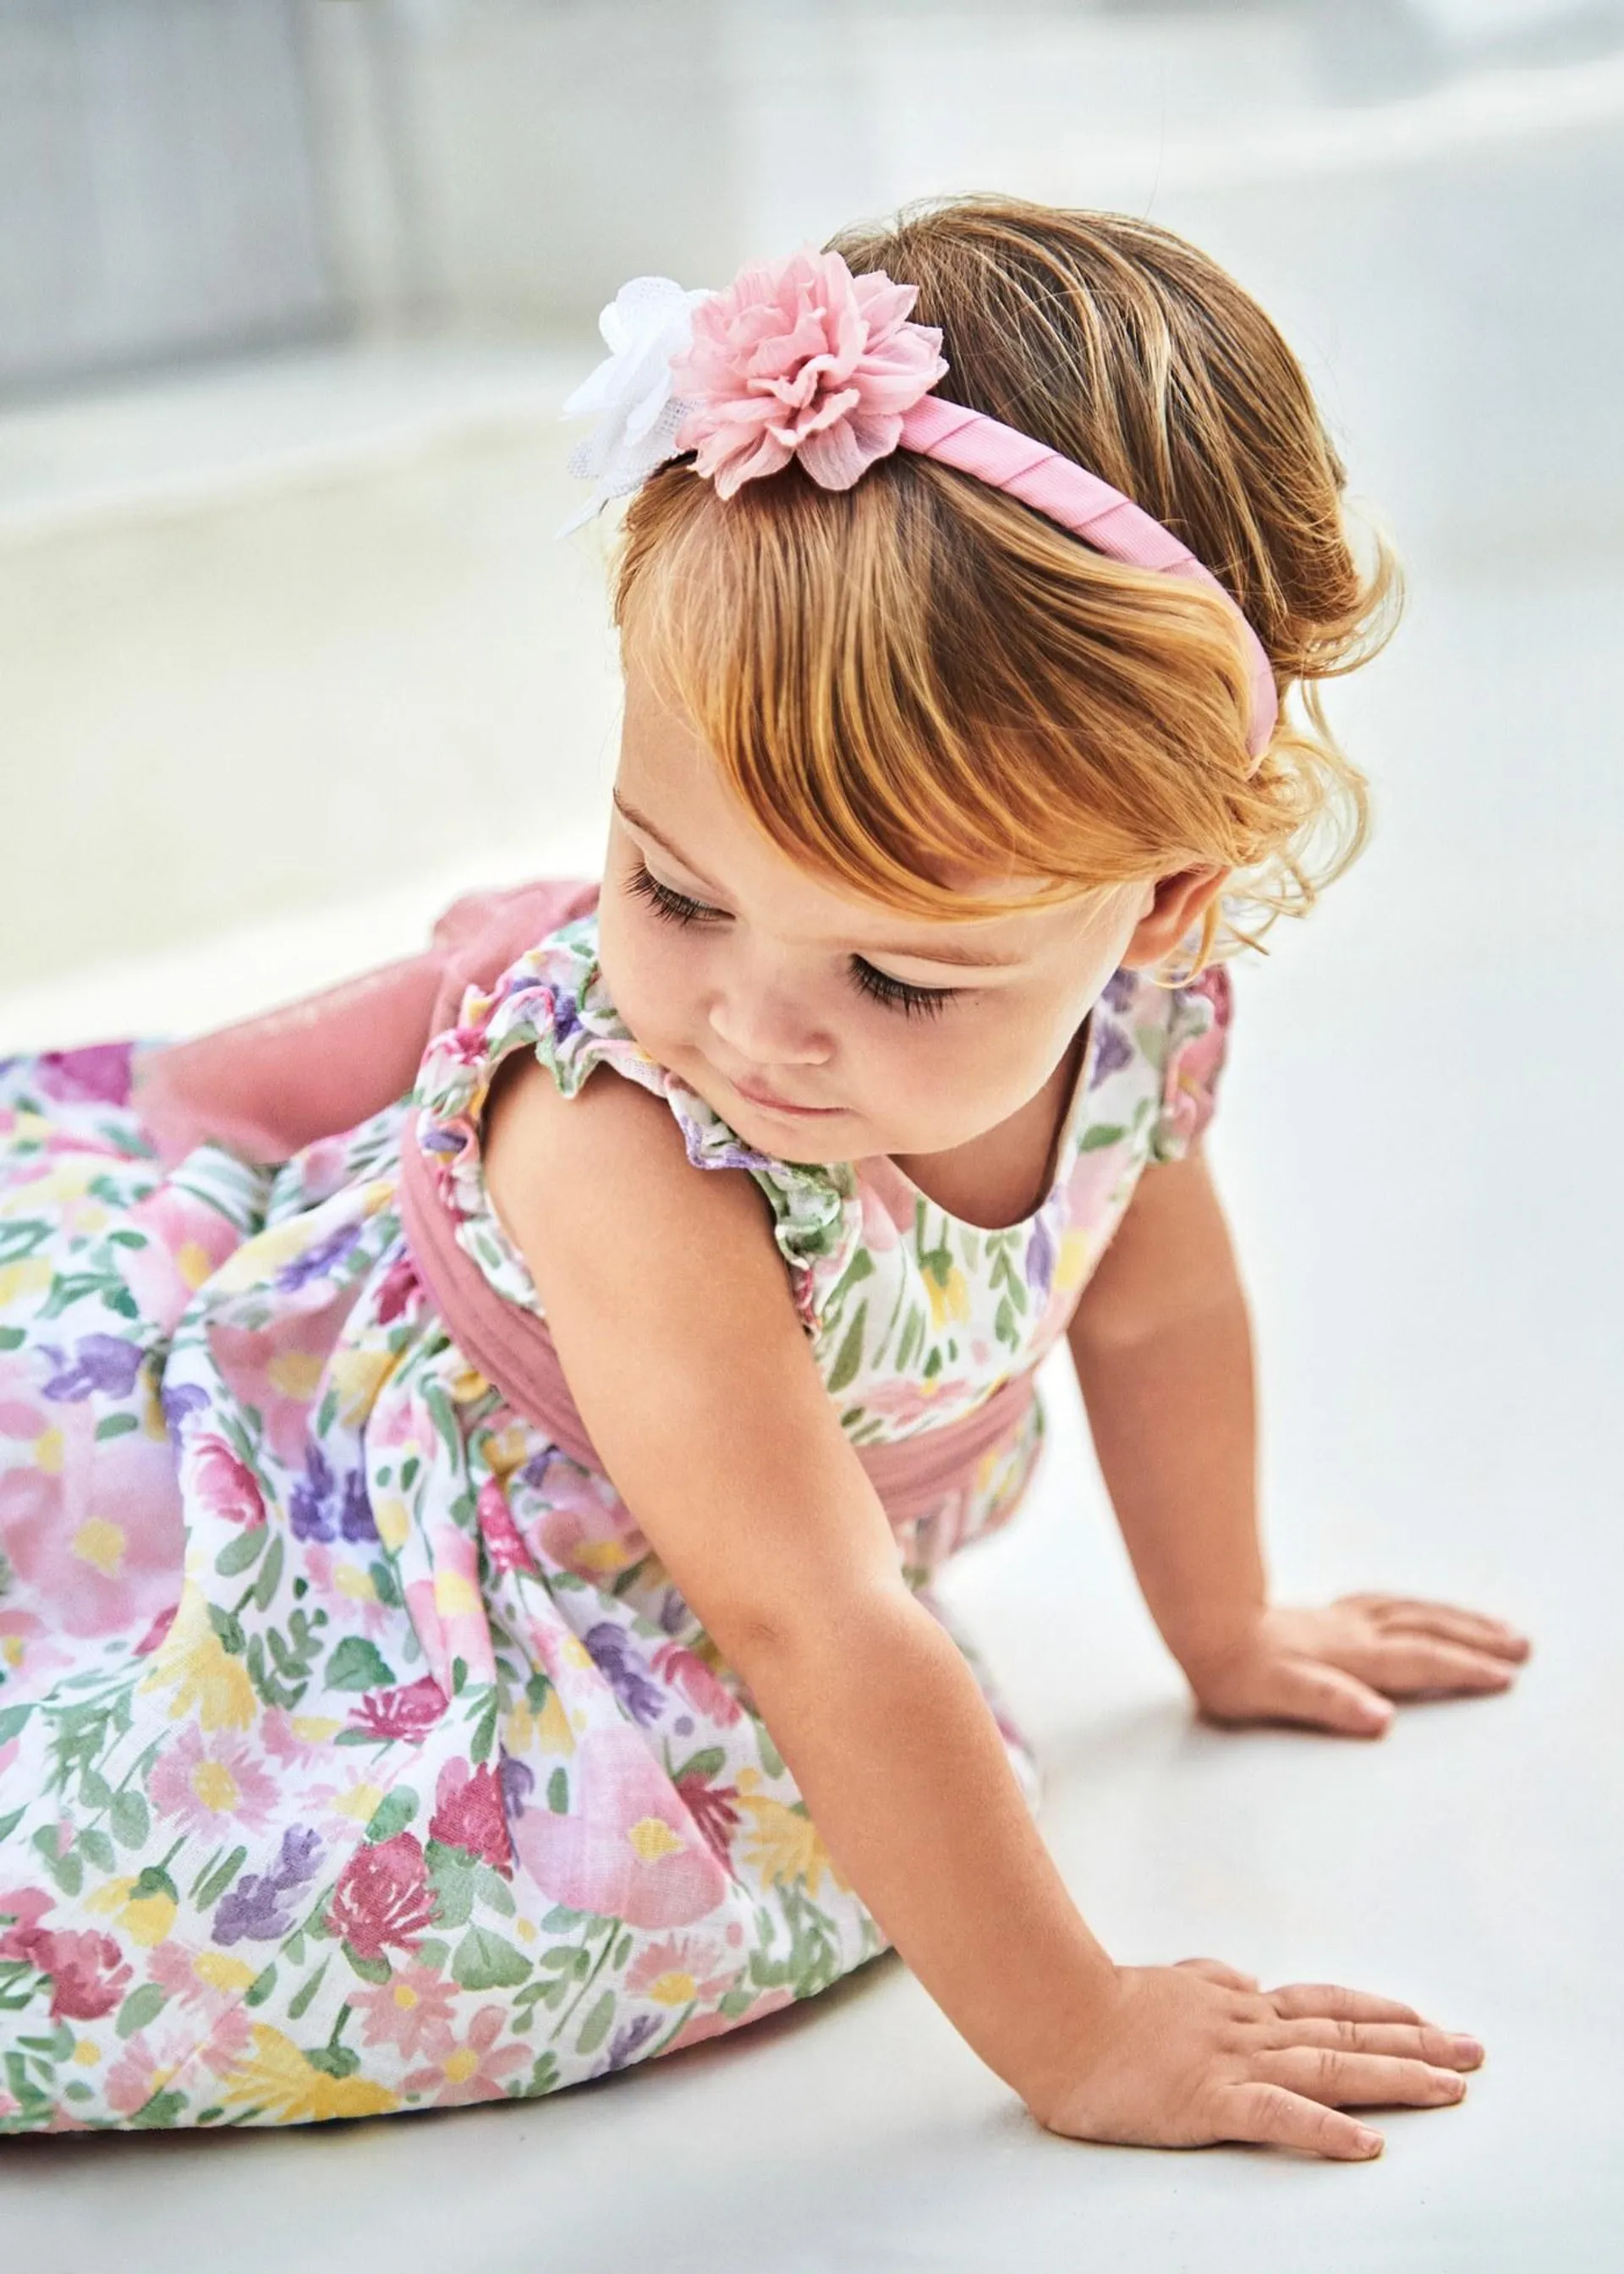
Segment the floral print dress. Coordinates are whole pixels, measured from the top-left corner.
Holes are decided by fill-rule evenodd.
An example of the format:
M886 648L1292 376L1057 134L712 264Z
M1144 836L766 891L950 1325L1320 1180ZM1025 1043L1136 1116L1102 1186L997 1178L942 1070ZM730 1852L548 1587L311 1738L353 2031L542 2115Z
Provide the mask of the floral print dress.
M456 1348L413 1268L395 1201L407 1107L462 1246L504 1298L539 1312L531 1277L488 1203L480 1171L480 1110L508 1052L534 1050L570 1097L602 1060L667 1100L695 1168L744 1167L766 1194L801 1323L853 1444L898 1440L963 1415L1052 1347L1147 1163L1178 1157L1210 1112L1230 1001L1222 970L1179 990L1119 971L1094 1010L1047 1196L1021 1224L989 1231L949 1216L887 1159L807 1165L761 1155L635 1042L605 990L593 910L541 938L429 1043L410 1095L278 1165L254 1165L207 1141L168 1172L129 1098L140 1040L0 1061L0 2130L280 2124L540 2094L688 2045L816 1993L887 1946L830 1856L744 1684L721 1658L611 1485L523 1421ZM898 1539L906 1578L939 1618L929 1581L944 1559L1012 1514L1042 1448L1038 1400L1011 1439ZM1036 1766L968 1639L949 1627L992 1706L1030 1805L1038 1802Z

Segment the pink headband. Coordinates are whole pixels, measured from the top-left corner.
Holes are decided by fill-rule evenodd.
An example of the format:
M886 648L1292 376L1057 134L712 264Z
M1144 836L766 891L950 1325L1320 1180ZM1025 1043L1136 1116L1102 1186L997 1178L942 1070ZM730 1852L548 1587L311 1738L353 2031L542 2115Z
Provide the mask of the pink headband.
M993 418L930 393L947 369L939 329L907 320L919 288L893 282L882 270L854 276L839 253L802 251L777 264L748 264L723 292L687 291L665 278L634 278L603 312L599 328L611 354L565 403L565 416L595 416L594 432L570 454L570 471L596 482L593 499L566 527L579 527L607 498L629 493L667 459L694 450L695 469L727 498L746 480L777 472L793 457L814 480L832 490L850 487L871 463L900 447L939 461L1011 494L1112 559L1200 582L1223 598L1248 640L1252 700L1248 746L1255 757L1267 748L1279 716L1273 667L1255 630L1223 585L1165 526L1078 463Z

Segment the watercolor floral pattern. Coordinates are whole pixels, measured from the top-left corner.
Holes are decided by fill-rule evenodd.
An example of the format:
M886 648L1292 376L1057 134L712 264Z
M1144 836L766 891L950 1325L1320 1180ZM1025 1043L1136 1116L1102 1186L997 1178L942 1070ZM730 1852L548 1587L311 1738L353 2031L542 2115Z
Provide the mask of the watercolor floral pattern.
M129 1098L138 1040L0 1061L0 2130L294 2124L544 2093L700 2042L816 1993L887 1946L824 1847L765 1726L611 1487L523 1422L457 1351L417 1279L395 1202L406 1104L469 1254L508 1299L538 1308L528 1272L486 1202L478 1162L479 1111L503 1055L533 1049L570 1096L601 1059L667 1098L695 1167L744 1166L771 1200L775 1237L820 1368L853 1442L894 1441L965 1412L1052 1346L1147 1163L1179 1156L1210 1113L1229 1013L1224 974L1171 991L1119 972L1096 1006L1049 1196L1025 1224L992 1232L952 1220L883 1160L820 1167L761 1156L636 1045L605 995L590 913L530 948L429 1046L410 1097L276 1165L252 1165L207 1142L165 1175ZM908 1580L947 1624L929 1582L945 1557L1009 1517L1042 1449L1041 1404L1012 1439L900 1541ZM993 1707L1032 1805L1037 1769L969 1638L949 1627Z

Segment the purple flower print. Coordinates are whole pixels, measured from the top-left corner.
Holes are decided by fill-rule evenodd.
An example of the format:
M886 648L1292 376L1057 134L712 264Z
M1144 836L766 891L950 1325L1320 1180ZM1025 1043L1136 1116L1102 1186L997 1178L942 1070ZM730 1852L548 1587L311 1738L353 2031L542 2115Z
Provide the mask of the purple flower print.
M164 1386L161 1392L160 1401L166 1425L172 1437L178 1443L187 1416L207 1409L208 1400L207 1393L199 1386L192 1384Z
M79 1402L99 1390L119 1397L129 1396L146 1355L143 1348L119 1337L105 1334L93 1334L78 1339L75 1359L68 1361L60 1347L46 1345L46 1354L58 1370L42 1387L41 1396L55 1402Z
M1051 1284L1055 1261L1055 1247L1045 1216L1040 1215L1033 1228L1027 1246L1025 1266L1026 1275L1040 1301L1046 1299Z
M609 2049L605 2074L612 2074L628 2066L641 2048L662 2026L659 2016L647 2014L637 2017L615 2033Z
M1088 1086L1092 1089L1129 1063L1133 1054L1132 1043L1123 1028L1109 1020L1101 1023Z
M501 1751L498 1769L502 1803L507 1819L510 1825L523 1814L526 1803L534 1789L536 1780L534 1773L528 1765Z
M295 1258L276 1274L274 1284L279 1291L293 1291L326 1273L354 1247L361 1237L362 1224L351 1221Z
M304 1540L331 1541L335 1537L335 1483L332 1470L318 1443L307 1447L304 1476L293 1487L289 1497L289 1520L294 1537Z
M582 1025L575 998L561 988L555 992L553 1008L553 1024L555 1044L567 1041Z
M583 1638L583 1645L634 1720L646 1725L658 1719L663 1706L663 1694L642 1670L642 1665L621 1628L605 1620L592 1626Z
M1125 1013L1132 1003L1136 984L1132 973L1126 969L1120 968L1112 974L1102 990L1101 998L1113 1012L1120 1015Z
M346 1478L340 1521L340 1533L344 1540L351 1542L376 1542L379 1538L372 1510L365 1473L358 1468L350 1472Z
M129 1102L132 1082L132 1043L120 1042L41 1054L35 1065L40 1088L48 1096L62 1102L79 1101L123 1106Z
M245 1873L219 1901L211 1938L222 1947L244 1939L267 1941L279 1939L290 1931L293 1919L286 1898L313 1877L320 1864L322 1841L313 1828L295 1826L284 1834L277 1862L265 1874Z

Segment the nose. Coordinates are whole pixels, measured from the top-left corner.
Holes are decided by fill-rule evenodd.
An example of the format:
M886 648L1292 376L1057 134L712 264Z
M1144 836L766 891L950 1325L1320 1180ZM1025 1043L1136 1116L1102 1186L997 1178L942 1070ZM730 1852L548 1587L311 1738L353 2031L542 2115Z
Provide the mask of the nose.
M733 1072L771 1082L775 1070L824 1065L831 1054L827 1040L787 990L768 985L718 992L709 1010L709 1023Z

